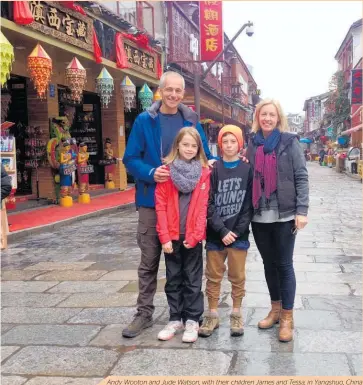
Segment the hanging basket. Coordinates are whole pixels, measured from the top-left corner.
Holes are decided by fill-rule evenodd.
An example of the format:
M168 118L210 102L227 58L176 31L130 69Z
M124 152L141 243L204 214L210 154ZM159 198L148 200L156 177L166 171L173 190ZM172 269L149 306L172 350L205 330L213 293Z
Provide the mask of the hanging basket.
M131 111L131 109L136 107L136 87L133 82L132 82L128 76L126 76L121 83L120 88L121 86L121 91L123 96L124 102L124 110L127 111Z
M101 100L102 105L107 108L110 102L114 88L114 80L105 67L104 67L99 75L96 80L96 91L99 95Z
M76 57L74 57L67 67L65 73L66 78L68 83L68 87L70 88L71 92L71 100L77 103L81 103L83 96L83 90L85 89L86 79L86 71L82 65Z
M28 57L28 69L30 77L33 82L39 98L44 100L47 96L47 91L48 85L50 81L52 70L52 60L40 44L37 45L30 55Z
M145 83L142 88L139 92L138 96L142 106L143 111L144 110L151 106L153 101L153 93L147 84Z
M14 48L0 30L0 53L1 67L0 82L2 87L6 85L5 84L9 78L12 66L12 64L14 61Z

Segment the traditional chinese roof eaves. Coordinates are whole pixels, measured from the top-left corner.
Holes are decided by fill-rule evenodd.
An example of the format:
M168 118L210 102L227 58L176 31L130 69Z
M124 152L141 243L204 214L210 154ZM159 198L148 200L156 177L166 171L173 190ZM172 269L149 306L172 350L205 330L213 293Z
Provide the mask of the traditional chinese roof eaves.
M136 27L120 16L111 11L107 8L103 6L101 2L81 1L80 5L85 8L89 8L93 5L98 5L102 11L102 16L96 17L90 10L88 13L92 18L96 18L101 21L102 21L102 18L114 25L114 26L119 28L126 32L132 27L137 31L135 34L142 33L146 34L148 36L149 42L153 47L159 48L160 42L152 37L152 36L148 34L146 30L140 30Z
M338 60L340 55L351 36L351 32L355 29L362 26L362 19L359 19L351 25L337 52L334 58L336 59L334 60Z

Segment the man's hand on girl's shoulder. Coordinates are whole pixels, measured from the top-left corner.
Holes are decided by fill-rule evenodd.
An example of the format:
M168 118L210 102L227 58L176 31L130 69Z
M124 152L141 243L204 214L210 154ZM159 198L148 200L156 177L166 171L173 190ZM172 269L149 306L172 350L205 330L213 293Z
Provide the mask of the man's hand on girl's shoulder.
M154 177L155 182L159 183L166 182L168 179L170 175L170 173L166 166L165 165L161 165L163 166L160 166L155 170Z
M213 168L216 161L216 159L210 159L209 161L208 159L208 164L209 168Z

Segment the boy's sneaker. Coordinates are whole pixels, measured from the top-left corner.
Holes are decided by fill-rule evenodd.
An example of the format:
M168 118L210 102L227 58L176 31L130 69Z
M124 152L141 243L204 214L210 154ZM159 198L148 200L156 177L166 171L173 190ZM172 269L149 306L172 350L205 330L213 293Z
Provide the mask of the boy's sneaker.
M240 313L232 313L230 316L230 335L233 336L241 336L244 334L243 321L242 314Z
M199 336L206 337L208 337L212 335L213 331L219 327L219 318L218 314L210 313L204 317L202 325L199 330Z
M186 321L185 330L183 334L182 341L187 343L191 343L196 341L198 337L199 323L191 320L188 320Z
M180 321L170 321L158 334L158 339L164 341L171 340L169 339L173 338L178 331L183 329L183 323Z

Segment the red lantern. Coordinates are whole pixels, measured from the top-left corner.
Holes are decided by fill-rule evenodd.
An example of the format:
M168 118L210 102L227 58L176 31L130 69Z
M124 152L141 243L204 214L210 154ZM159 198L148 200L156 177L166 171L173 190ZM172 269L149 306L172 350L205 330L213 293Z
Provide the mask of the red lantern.
M38 95L40 99L45 99L47 90L48 84L50 80L52 69L52 60L40 44L38 43L36 47L28 57L28 68L30 75L30 77L34 84L34 87L37 91Z
M85 87L86 81L86 71L82 65L76 57L74 57L67 67L65 73L66 71L66 78L68 82L71 93L71 99L79 104L81 102L83 95L83 91Z

